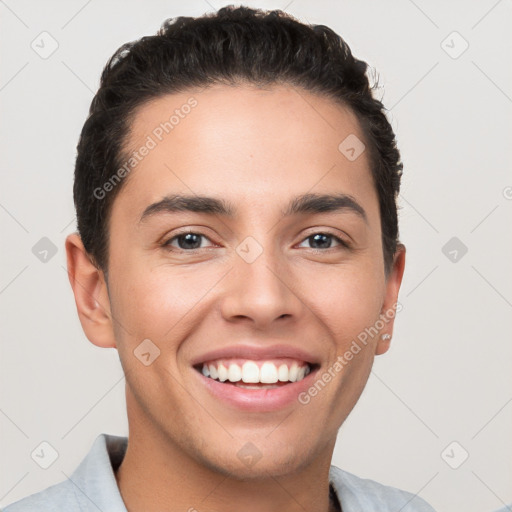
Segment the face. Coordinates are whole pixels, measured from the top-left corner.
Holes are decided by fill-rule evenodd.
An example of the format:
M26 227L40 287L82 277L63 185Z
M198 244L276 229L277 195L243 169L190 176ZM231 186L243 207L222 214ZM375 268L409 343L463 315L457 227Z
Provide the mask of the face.
M354 160L352 152L339 150L340 143L349 136L364 140L355 115L328 99L279 85L266 90L246 86L218 86L208 89L164 96L142 107L135 117L127 144L129 154L145 145L150 148L131 171L113 205L110 220L108 309L113 323L85 330L93 344L117 347L126 376L129 424L143 425L148 434L166 440L203 465L225 474L250 477L294 472L333 450L337 432L364 389L375 354L384 353L390 342L381 340L381 334L392 332L392 319L378 323L396 302L404 264L404 251L398 251L391 274L385 278L378 199L372 179L366 150ZM361 334L376 324L380 331L361 342ZM178 109L171 128L163 123ZM253 465L248 463L250 456L262 457Z

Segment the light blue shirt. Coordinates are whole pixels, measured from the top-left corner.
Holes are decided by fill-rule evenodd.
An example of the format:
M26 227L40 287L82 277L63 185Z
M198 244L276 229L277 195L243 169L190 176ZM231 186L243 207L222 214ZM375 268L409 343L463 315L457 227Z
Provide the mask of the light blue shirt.
M95 440L88 454L72 474L69 479L20 500L4 508L4 512L53 512L57 511L70 512L127 512L117 484L114 471L118 468L126 452L128 438L101 433ZM433 508L418 496L399 489L380 484L372 480L360 478L331 465L329 476L330 481L344 512L435 512Z

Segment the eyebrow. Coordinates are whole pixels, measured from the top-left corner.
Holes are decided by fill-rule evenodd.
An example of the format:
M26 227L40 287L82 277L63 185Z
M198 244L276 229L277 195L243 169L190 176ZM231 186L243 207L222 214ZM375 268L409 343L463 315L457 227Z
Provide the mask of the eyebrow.
M230 218L235 218L236 208L226 200L212 197L192 195L168 195L161 200L150 205L144 210L139 221L142 222L152 216L163 213L172 213L185 211L215 215L219 215ZM352 196L345 194L312 194L308 193L296 197L291 200L286 209L281 211L283 217L306 213L315 214L334 212L353 212L367 223L367 216L365 210Z

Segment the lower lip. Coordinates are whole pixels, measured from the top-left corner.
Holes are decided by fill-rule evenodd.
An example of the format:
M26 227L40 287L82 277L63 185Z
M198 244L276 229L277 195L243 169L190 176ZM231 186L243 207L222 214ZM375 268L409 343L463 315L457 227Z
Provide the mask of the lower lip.
M294 404L300 405L298 398L299 394L306 391L310 386L319 368L315 368L305 378L300 381L287 384L276 388L258 389L249 389L243 388L230 384L225 384L213 379L204 376L200 373L194 370L211 394L222 401L238 409L249 411L262 412L272 412Z

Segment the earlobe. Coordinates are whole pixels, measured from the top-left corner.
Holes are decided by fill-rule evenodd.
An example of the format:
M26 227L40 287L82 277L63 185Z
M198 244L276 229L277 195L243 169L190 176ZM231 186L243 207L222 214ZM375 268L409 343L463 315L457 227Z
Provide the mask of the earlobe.
M398 295L402 280L405 267L405 259L406 249L403 244L398 244L394 257L392 268L386 282L385 296L381 313L381 319L385 323L375 348L375 355L380 355L386 353L390 347L395 317L399 310L398 305Z
M382 334L376 345L375 355L380 355L385 353L389 350L391 342L391 335L388 333L384 333L386 334Z
M78 233L73 233L66 238L67 270L70 283L74 294L78 315L85 334L92 343L98 346L115 348L116 346L112 323L109 297L103 272L93 264L85 249Z

